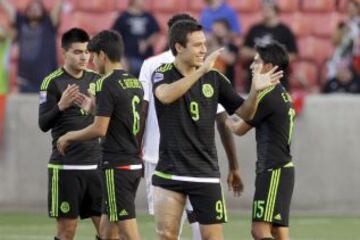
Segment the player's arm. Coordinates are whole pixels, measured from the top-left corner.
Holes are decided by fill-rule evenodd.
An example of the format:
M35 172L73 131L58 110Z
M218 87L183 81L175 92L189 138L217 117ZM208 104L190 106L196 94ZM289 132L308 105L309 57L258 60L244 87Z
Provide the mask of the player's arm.
M11 23L15 23L16 13L15 7L10 4L7 0L0 0L0 6L2 6L2 7L5 11L8 16L9 19Z
M214 64L222 49L218 49L209 55L206 59L203 65L196 70L190 75L186 76L175 82L169 84L165 83L158 82L158 84L154 80L154 94L158 100L164 104L170 104L172 103L184 95L192 86L196 82L206 73L210 71Z
M239 136L242 136L246 134L252 127L252 126L247 123L241 119L235 121L229 118L226 121L226 125L227 125L231 132Z
M54 27L58 26L60 21L60 17L63 5L64 5L64 0L58 0L53 8L50 13L50 15L51 21Z
M64 92L62 93L59 102L57 95L58 95L56 87L51 81L47 89L43 89L43 91L40 91L40 95L39 118L39 126L41 130L45 132L49 130L54 127L56 123L61 112L70 107L76 98L79 91L79 87L75 84L71 85L68 85Z
M72 142L75 141L84 141L94 139L99 137L103 137L106 135L110 120L110 117L96 116L94 121L92 124L85 128L77 131L71 131L60 137L57 142L57 147L59 152L63 155L65 154L65 150L68 145Z
M151 78L153 72L153 68L148 60L145 60L141 68L139 75L139 80L141 83L143 88L144 94L144 96L140 111L140 130L138 134L137 133L137 138L140 145L141 145L143 139L143 135L145 130L145 125L148 113L149 104L150 98L152 93Z
M217 114L216 119L217 127L221 140L223 146L225 150L227 156L229 169L227 180L229 190L233 192L235 196L239 196L243 190L244 186L240 176L239 165L237 159L235 143L231 132L227 126L225 122L227 118L228 114L224 111Z

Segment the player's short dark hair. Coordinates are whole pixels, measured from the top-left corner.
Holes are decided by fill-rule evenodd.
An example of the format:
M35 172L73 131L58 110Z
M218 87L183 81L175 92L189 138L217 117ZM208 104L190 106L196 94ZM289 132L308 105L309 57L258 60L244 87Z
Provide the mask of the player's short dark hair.
M275 66L279 66L279 69L282 70L286 71L287 68L289 63L289 59L287 51L285 46L275 41L265 45L257 45L255 46L256 50L263 61L266 64L270 63Z
M88 48L89 51L92 52L99 54L101 50L102 51L106 54L110 61L115 62L120 62L123 55L123 41L122 37L119 33L112 30L104 30L97 34L89 41Z
M190 15L186 13L181 13L173 15L168 21L167 23L169 30L176 22L181 21L187 20L197 22L197 20L193 17Z
M177 22L170 28L169 33L169 45L172 52L174 56L178 55L175 47L176 42L177 43L185 47L186 47L188 34L191 33L198 31L202 31L203 27L198 23L193 21L186 20L182 21Z
M66 50L68 50L73 43L84 43L89 41L89 36L85 30L78 28L71 28L71 29L67 31L62 35L61 42L61 47Z

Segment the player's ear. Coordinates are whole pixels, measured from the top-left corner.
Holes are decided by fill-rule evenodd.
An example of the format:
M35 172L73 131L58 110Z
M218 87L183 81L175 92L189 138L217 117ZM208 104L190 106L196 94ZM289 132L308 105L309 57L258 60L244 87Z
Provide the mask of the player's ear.
M103 61L106 59L106 54L101 50L98 55L99 59Z
M271 70L274 66L270 63L266 63L266 65L264 62L263 67L263 72L265 72L265 73Z
M183 51L184 47L179 43L175 43L175 48L177 52L177 53L181 53Z

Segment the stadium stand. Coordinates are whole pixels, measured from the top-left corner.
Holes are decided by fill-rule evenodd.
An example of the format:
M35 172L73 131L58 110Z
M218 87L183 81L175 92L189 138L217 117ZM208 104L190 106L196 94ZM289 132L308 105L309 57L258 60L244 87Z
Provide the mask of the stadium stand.
M299 49L299 58L293 66L300 66L301 69L315 69L310 64L315 64L316 69L323 69L324 64L328 57L332 54L333 48L330 37L340 20L344 19L347 6L347 0L276 0L281 11L281 20L289 26L296 35ZM84 28L93 34L102 29L110 27L117 13L126 9L129 0L66 0L67 7L62 16L61 24L59 33L61 33L70 27L78 26ZM155 51L162 51L166 46L167 20L172 14L183 11L189 12L195 16L198 17L205 4L203 0L147 0L149 8L153 13L161 26L162 36ZM227 0L228 4L238 11L242 29L242 37L252 25L261 19L261 0ZM11 82L15 82L15 65L16 57L12 53L10 72ZM18 9L23 10L29 0L12 0L11 3L15 5ZM44 0L45 8L51 8L57 0ZM8 24L6 18L0 8L0 23ZM241 69L237 69L237 83L242 84L241 75ZM320 77L324 74L310 74L312 78L308 81L312 83L323 81L321 80L313 81L313 76ZM235 42L241 45L242 41L240 36ZM17 51L12 51L15 55ZM238 89L243 88L239 85ZM307 70L311 72L314 70Z

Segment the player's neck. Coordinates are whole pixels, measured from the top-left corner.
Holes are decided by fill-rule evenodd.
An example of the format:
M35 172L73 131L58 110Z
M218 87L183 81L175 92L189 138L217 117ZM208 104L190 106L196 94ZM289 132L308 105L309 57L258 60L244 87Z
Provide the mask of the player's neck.
M83 70L74 69L65 64L63 67L67 73L73 77L74 78L78 79L82 77L83 75Z
M174 63L176 68L183 76L187 76L193 74L196 69L195 67L190 65L185 62L178 59L177 60L176 58Z
M106 62L105 69L105 74L107 74L114 71L115 70L121 70L123 69L123 65L119 62L108 62L107 64Z

